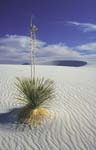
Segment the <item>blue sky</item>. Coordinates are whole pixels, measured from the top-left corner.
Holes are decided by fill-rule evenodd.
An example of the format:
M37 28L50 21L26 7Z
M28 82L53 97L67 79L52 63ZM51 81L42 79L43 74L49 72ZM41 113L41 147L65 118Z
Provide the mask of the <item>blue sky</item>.
M92 60L96 60L96 0L7 0L9 1L4 0L0 0L0 63L21 63L29 61L29 53L30 49L29 44L29 27L31 15L33 18L33 22L37 25L38 29L37 38L37 54L38 60L46 60L61 59Z

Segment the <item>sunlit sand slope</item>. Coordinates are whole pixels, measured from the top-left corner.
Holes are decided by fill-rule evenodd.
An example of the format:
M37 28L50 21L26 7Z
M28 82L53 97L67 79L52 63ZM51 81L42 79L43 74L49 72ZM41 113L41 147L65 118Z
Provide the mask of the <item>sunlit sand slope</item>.
M21 104L15 99L15 95L18 94L15 88L14 83L17 77L30 77L30 66L12 65L0 65L0 150L96 150L96 69L95 65L87 65L83 67L77 67L79 68L74 67L46 66L36 66L36 75L39 77L43 77L53 79L55 83L55 99L51 100L45 105L49 107L50 114L49 118L45 119L39 126L33 127L22 125L16 126L16 115Z

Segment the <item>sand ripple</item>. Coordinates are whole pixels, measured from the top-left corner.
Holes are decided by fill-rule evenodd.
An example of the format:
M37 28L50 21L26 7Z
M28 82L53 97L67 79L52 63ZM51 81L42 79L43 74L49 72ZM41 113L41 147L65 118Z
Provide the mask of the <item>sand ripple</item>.
M55 81L55 92L56 96L53 100L48 103L50 113L50 117L46 119L40 125L35 127L22 125L17 125L15 121L16 117L15 115L17 110L20 105L15 98L16 90L14 84L16 76L29 76L30 70L29 66L24 66L0 65L0 150L96 150L96 83L96 71L94 67L89 67L87 66L79 68L69 67L43 66L37 66L37 75L42 77L42 74L45 78L49 77Z

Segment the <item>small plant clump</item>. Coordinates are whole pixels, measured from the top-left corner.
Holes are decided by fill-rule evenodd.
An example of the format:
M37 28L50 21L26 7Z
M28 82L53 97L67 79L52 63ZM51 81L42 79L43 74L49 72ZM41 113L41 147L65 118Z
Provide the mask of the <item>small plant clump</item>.
M20 112L19 113L18 120L21 124L22 123L32 124L40 122L44 117L48 116L48 111L44 106L43 104L50 99L52 99L54 95L54 82L49 79L45 80L44 78L40 79L39 78L35 79L31 79L33 80L26 78L22 78L24 79L17 78L17 82L15 83L16 87L19 92L19 94L17 98L17 99L23 102L24 104L25 102L25 106L21 108Z

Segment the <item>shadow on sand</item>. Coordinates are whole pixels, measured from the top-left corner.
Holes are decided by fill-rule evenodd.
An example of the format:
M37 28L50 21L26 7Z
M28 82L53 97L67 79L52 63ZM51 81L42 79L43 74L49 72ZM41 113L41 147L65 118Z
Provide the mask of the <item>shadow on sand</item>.
M30 128L32 130L33 129L31 125L25 124L20 124L18 121L18 115L20 112L22 108L23 107L19 108L15 108L11 110L8 112L4 113L0 113L0 127L1 129L15 131L13 130L18 131L22 131L20 132L25 131L25 132L28 131L26 132L30 131ZM34 128L36 128L35 125Z
M17 122L18 116L19 111L20 113L21 108L15 108L13 109L8 112L4 113L0 113L0 124L11 124Z

